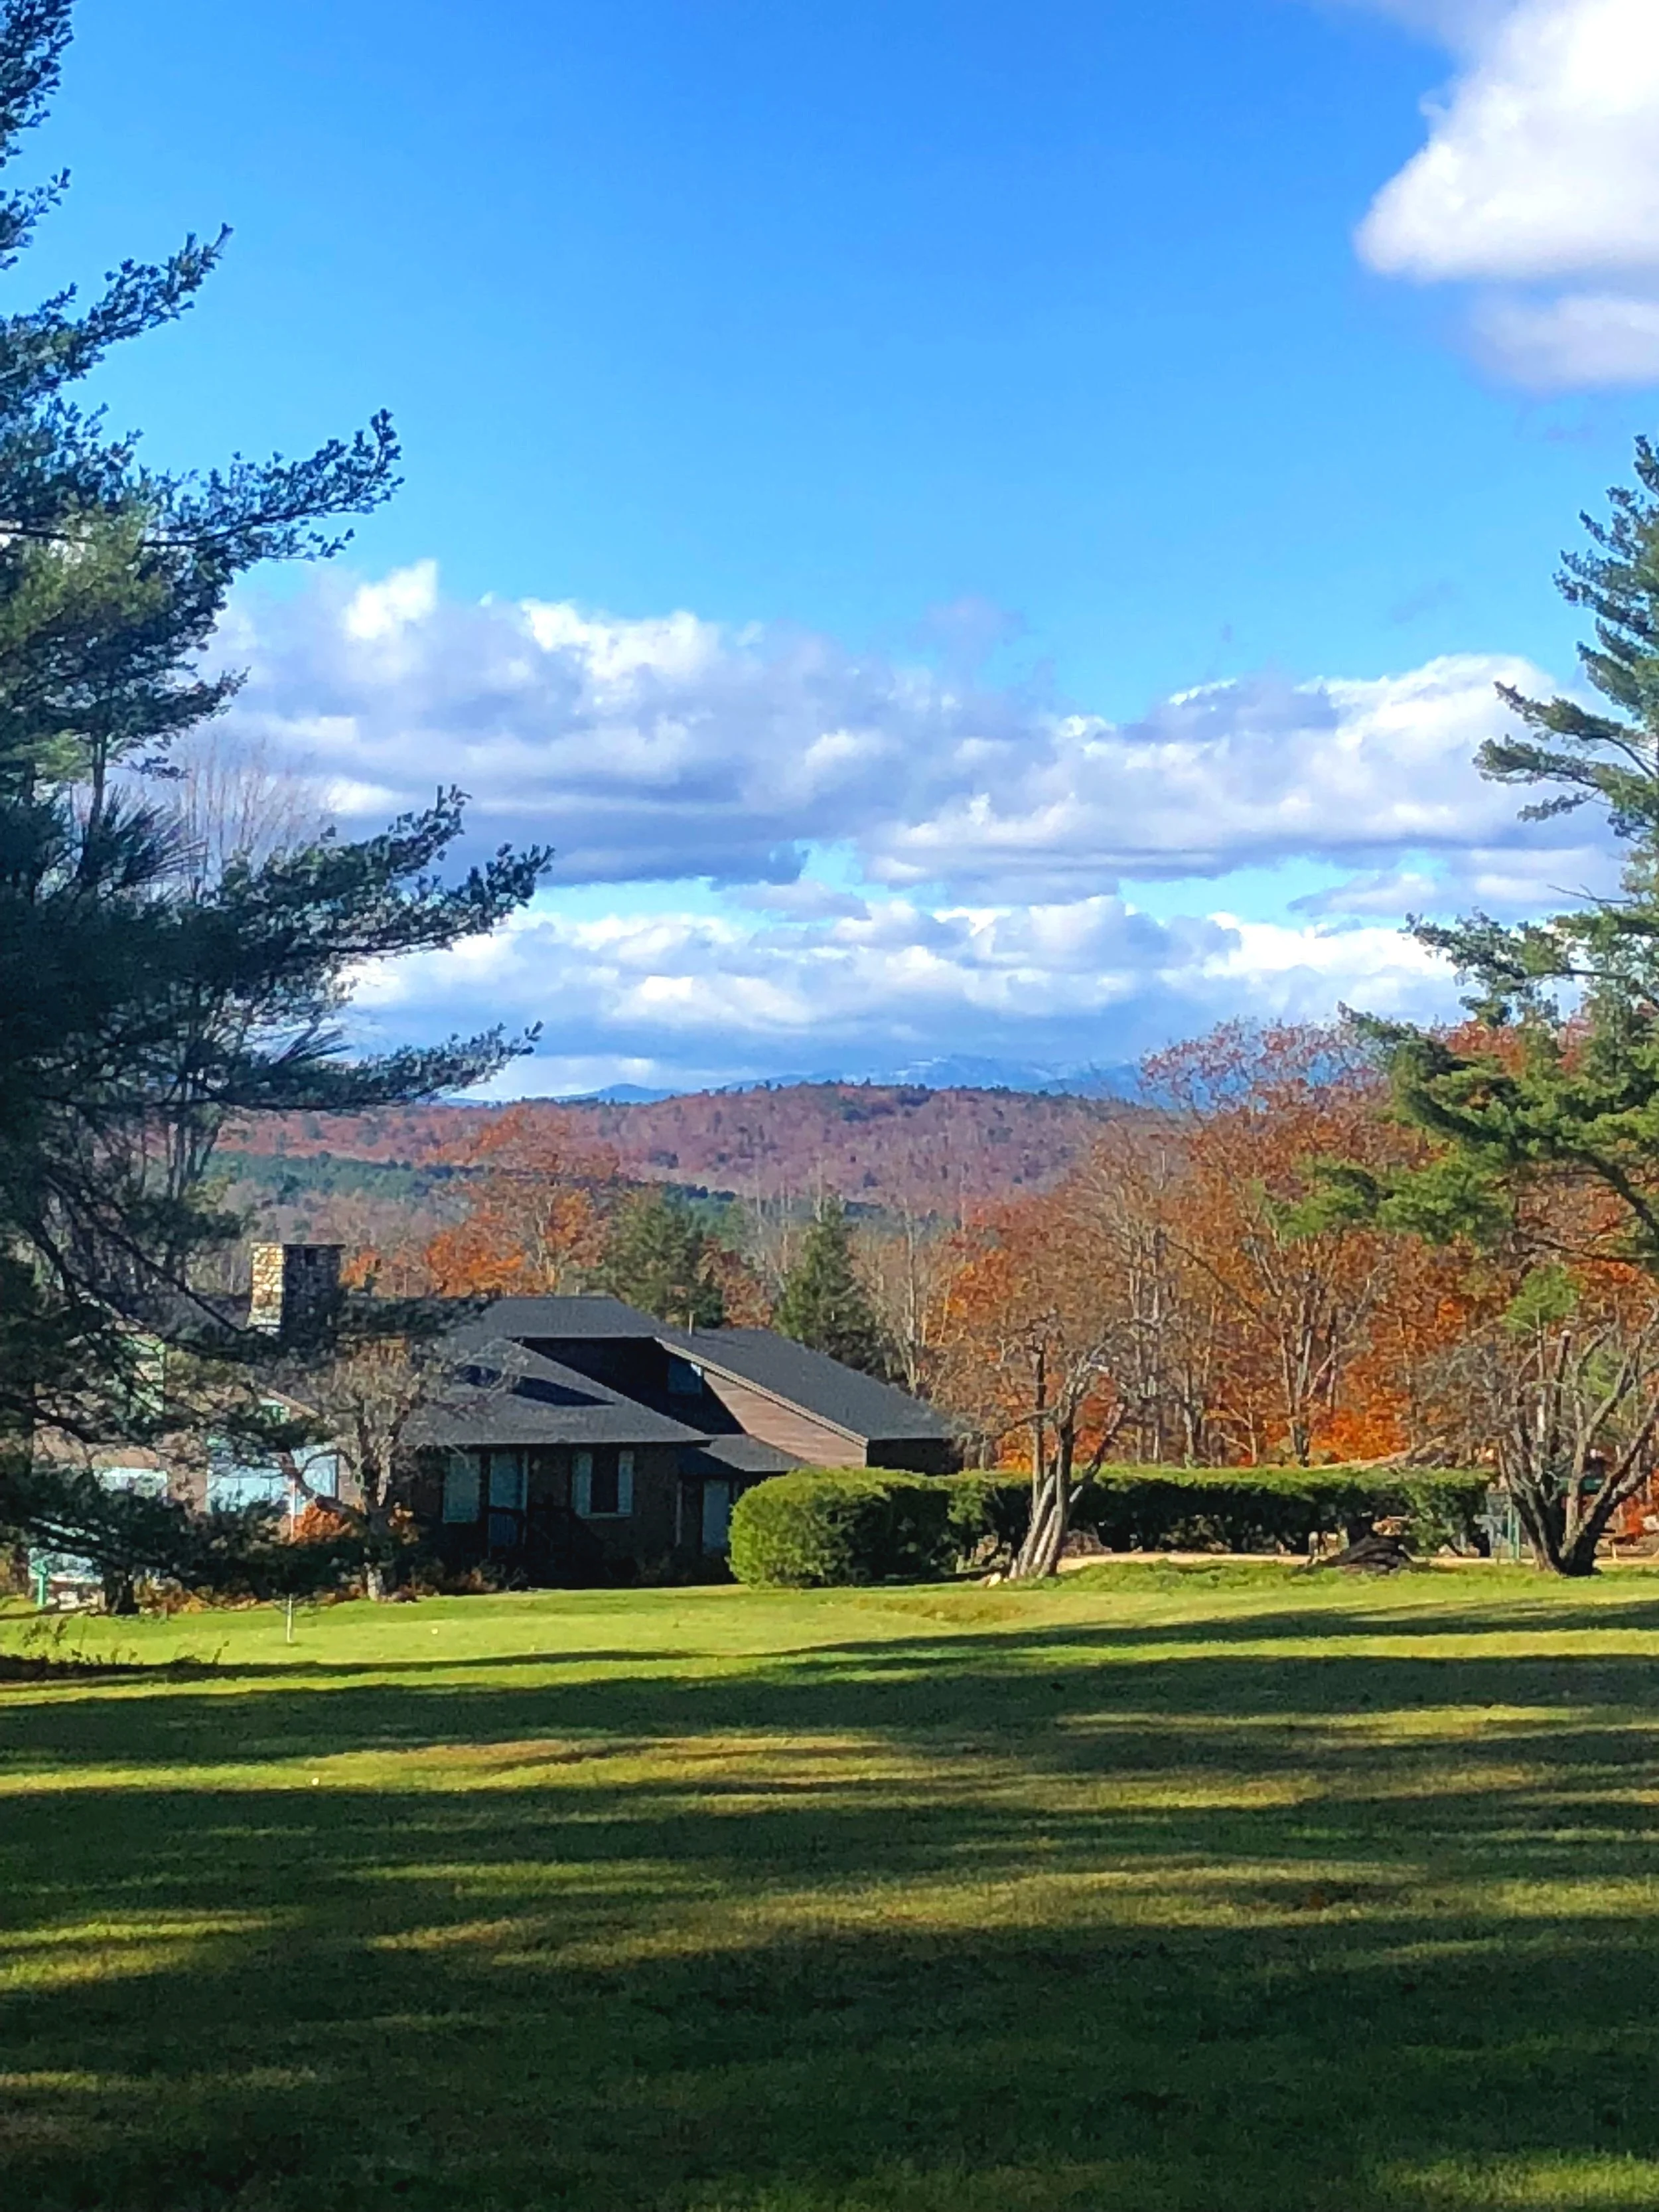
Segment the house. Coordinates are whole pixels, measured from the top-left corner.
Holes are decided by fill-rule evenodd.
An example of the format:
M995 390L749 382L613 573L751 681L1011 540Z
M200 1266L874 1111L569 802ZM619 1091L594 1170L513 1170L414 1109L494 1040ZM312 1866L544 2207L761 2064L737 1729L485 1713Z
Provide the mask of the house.
M757 1480L805 1465L869 1466L941 1474L957 1464L951 1431L934 1411L908 1395L764 1328L674 1329L609 1296L552 1296L499 1298L480 1310L470 1306L441 1336L432 1381L401 1427L400 1445L414 1470L405 1493L427 1541L456 1568L489 1562L532 1583L592 1583L719 1570L735 1498ZM293 1516L307 1496L351 1495L345 1455L325 1443L303 1454L303 1485L212 1439L198 1464L185 1466L125 1447L76 1456L110 1485L164 1490L198 1506L285 1505ZM324 1338L341 1297L339 1247L291 1244L254 1247L251 1296L214 1302L225 1325L303 1345ZM296 1399L271 1399L272 1411L306 1412Z
M694 1573L724 1559L732 1504L746 1486L804 1465L865 1465L943 1474L957 1463L951 1431L938 1414L914 1397L764 1328L674 1329L609 1296L501 1297L458 1322L444 1340L445 1376L404 1426L402 1443L416 1464L410 1504L430 1544L456 1567L489 1560L533 1582L556 1583L630 1579L642 1573ZM259 1326L284 1330L283 1297L297 1293L312 1312L338 1276L331 1248L284 1248L323 1257L259 1258Z
M412 1501L435 1547L455 1564L489 1558L548 1582L623 1578L644 1571L690 1571L724 1557L732 1502L752 1482L805 1465L871 1465L943 1474L955 1463L951 1431L933 1410L896 1389L764 1329L678 1330L605 1296L501 1298L454 1332L455 1380L416 1415L404 1435L424 1466Z

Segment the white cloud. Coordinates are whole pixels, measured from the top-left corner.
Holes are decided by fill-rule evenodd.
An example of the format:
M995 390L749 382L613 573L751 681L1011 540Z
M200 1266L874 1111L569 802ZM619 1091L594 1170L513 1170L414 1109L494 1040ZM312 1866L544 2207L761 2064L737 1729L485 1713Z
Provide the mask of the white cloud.
M252 674L234 710L240 729L318 780L349 827L368 827L453 781L473 793L472 839L550 842L559 852L550 890L494 938L366 975L359 1012L384 1036L543 1021L550 1052L511 1078L530 1090L608 1080L691 1082L782 1071L872 1072L942 1054L1066 1066L1121 1060L1232 1013L1328 1016L1340 1000L1425 1012L1454 1003L1450 981L1395 926L1407 909L1531 911L1610 871L1607 841L1587 844L1585 819L1519 823L1515 793L1481 780L1471 756L1506 720L1493 684L1549 687L1525 662L1472 654L1370 680L1245 679L1186 691L1130 724L876 658L805 633L721 628L684 612L635 622L549 604L454 603L426 563L375 582L331 582L294 601L239 603L222 644ZM1185 883L1185 912L1161 889L1156 919L1120 886ZM1285 863L1300 877L1265 915L1261 886Z
M1525 0L1492 27L1444 107L1432 112L1430 142L1379 194L1361 229L1361 246L1377 269L1425 279L1502 277L1522 280L1654 266L1659 256L1659 15L1648 0Z
M930 785L949 774L952 750L1007 711L999 702L979 712L948 688L808 635L725 630L686 614L629 623L540 603L460 605L435 597L422 568L355 592L332 583L289 603L241 602L222 639L226 658L247 666L251 679L234 710L236 726L319 779L343 814L383 814L389 798L415 805L439 782L458 781L474 796L481 830L556 842L560 880L596 882L705 876L729 881L792 880L802 839L856 837L890 809L907 817L927 810Z
M1518 826L1513 795L1481 781L1470 759L1480 739L1505 726L1494 683L1546 684L1540 672L1513 659L1462 655L1373 682L1250 679L1206 687L1164 702L1137 723L1118 724L1014 690L978 689L799 632L722 629L686 613L632 622L560 605L445 600L427 563L374 584L331 586L280 605L245 599L226 632L225 653L251 670L234 715L240 729L314 776L347 820L378 819L453 781L471 793L477 836L546 841L556 848L553 879L570 884L707 878L732 884L792 884L811 846L851 848L867 881L994 902L1074 898L1131 879L1212 873L1308 854L1379 868L1408 848L1549 848L1561 834Z
M1498 368L1541 391L1555 391L1577 386L1638 386L1659 382L1659 296L1643 298L1618 294L1571 294L1541 301L1499 295L1477 302L1472 320L1480 350Z
M1500 368L1539 387L1659 382L1659 9L1651 0L1516 0L1496 8L1415 7L1380 2L1389 12L1429 23L1459 50L1463 67L1443 100L1428 106L1428 143L1378 194L1357 234L1361 255L1381 273L1421 282L1460 281L1501 289L1476 304L1482 346Z
M524 914L490 940L376 970L363 979L359 1004L392 1035L436 1030L482 1005L508 1023L550 1017L547 1052L511 1070L507 1089L535 1092L623 1080L681 1084L787 1072L876 1073L920 1055L998 1057L1070 1066L1121 1060L1236 1013L1298 1018L1328 1016L1340 1000L1357 999L1382 1012L1437 1012L1455 1002L1449 979L1421 948L1381 925L1338 930L1200 917L1159 924L1110 896L1022 908L933 908L898 898L875 903L865 916L788 927L687 913L577 923L549 911Z
M888 824L869 842L872 872L890 882L969 879L1002 890L1032 885L1077 888L1103 872L1128 878L1213 873L1303 855L1346 860L1419 848L1458 850L1477 840L1524 842L1513 797L1480 779L1472 763L1477 744L1504 725L1495 684L1535 687L1547 680L1524 663L1485 656L1442 658L1405 675L1366 682L1249 680L1210 686L1169 701L1136 725L1117 726L1086 715L1059 718L1024 756L988 762L922 821Z
M438 599L438 564L429 558L396 573L377 584L365 583L357 588L345 605L340 624L349 638L365 642L393 639L410 624L425 620L435 611Z
M1516 918L1576 903L1588 896L1607 896L1617 890L1618 854L1607 842L1554 849L1493 849L1477 846L1444 857L1433 871L1420 865L1363 872L1337 885L1291 900L1291 912L1316 917L1384 915L1396 918L1411 914L1480 911L1504 918Z

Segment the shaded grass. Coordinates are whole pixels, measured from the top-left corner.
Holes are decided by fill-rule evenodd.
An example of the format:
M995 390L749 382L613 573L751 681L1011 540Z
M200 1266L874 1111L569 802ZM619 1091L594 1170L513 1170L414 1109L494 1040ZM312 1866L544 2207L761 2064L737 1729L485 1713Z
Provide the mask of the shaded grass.
M1053 1589L580 1594L335 1609L305 1618L291 1650L269 1613L87 1627L80 1654L221 1661L194 1676L127 1674L0 1689L0 2193L8 2205L143 2212L554 2206L585 2212L1407 2212L1658 2205L1659 1586L1634 1573L1570 1589L1501 1570L1433 1572L1376 1587L1230 1565L1096 1569Z

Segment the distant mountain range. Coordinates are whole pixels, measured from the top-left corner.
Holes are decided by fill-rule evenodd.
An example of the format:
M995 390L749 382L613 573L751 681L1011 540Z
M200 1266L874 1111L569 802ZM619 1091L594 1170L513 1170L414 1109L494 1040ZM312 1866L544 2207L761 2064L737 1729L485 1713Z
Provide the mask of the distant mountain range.
M688 1095L729 1096L805 1086L850 1085L907 1089L997 1091L1097 1099L1136 1100L1143 1094L1139 1069L1133 1062L1068 1067L969 1055L934 1057L853 1077L843 1072L787 1074L744 1080L714 1087L702 1094L619 1084L569 1098L566 1103L575 1104L647 1105Z
M466 1164L485 1120L512 1110L574 1151L600 1146L626 1176L759 1198L835 1191L855 1203L952 1212L966 1203L992 1201L1052 1183L1097 1139L1103 1122L1137 1109L1128 1068L1065 1070L963 1058L914 1062L889 1082L794 1079L659 1096L640 1086L620 1086L586 1100L530 1099L514 1108L445 1103L345 1115L252 1116L228 1136L226 1152L295 1163L310 1157L337 1176L349 1161L404 1166L424 1173ZM355 1243L371 1239L341 1230Z

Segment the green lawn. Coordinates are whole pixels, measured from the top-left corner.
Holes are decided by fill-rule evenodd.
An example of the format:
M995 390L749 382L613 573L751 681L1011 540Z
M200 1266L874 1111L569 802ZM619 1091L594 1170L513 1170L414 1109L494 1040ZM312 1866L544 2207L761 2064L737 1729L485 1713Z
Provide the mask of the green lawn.
M214 1665L0 1687L0 2203L15 2212L344 2212L392 2206L625 2212L1424 2212L1659 2207L1659 1581L1632 1571L1568 1589L1511 1570L1443 1571L1357 1588L1268 1567L1119 1566L1036 1591L956 1588L775 1596L728 1589L353 1606L301 1617L291 1650L269 1612L76 1630L84 1649Z

